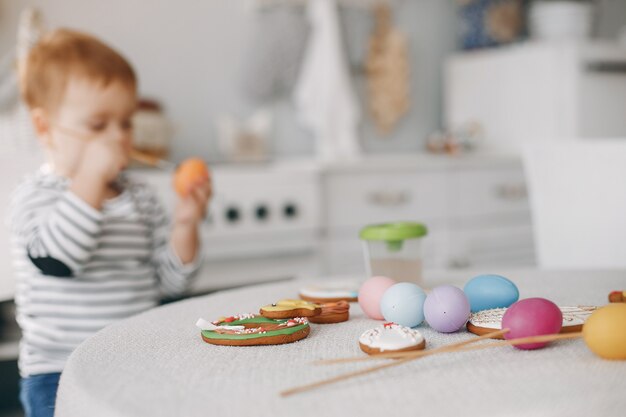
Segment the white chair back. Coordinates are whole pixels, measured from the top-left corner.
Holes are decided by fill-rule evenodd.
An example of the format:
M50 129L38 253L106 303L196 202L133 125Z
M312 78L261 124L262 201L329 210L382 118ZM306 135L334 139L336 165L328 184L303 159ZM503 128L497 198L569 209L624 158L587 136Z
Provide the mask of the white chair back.
M538 263L542 268L626 268L626 137L625 139L572 141L539 146L535 145L525 148L524 161L530 199Z

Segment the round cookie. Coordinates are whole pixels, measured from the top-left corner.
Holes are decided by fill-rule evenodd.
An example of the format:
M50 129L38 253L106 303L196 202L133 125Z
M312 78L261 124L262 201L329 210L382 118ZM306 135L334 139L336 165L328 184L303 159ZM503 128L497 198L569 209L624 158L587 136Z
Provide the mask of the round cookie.
M494 309L484 310L471 314L466 326L468 331L477 335L483 335L501 329L502 318L507 308L498 308ZM568 333L581 331L584 323L589 316L598 308L594 306L567 306L565 307L559 307L563 315L563 325L560 333ZM504 339L502 335L494 339Z
M308 301L321 304L341 301L354 302L358 301L358 295L359 283L346 283L336 282L334 283L326 283L308 286L300 289L299 294L300 298Z
M281 300L274 304L263 306L260 310L260 314L265 317L273 319L281 319L299 317L311 317L319 315L322 311L319 305L304 300L284 299L286 300Z
M309 318L310 322L318 324L329 324L343 322L349 320L349 312L350 306L347 301L340 301L334 302L324 303L320 305L321 309L320 315L314 316Z
M420 350L424 349L426 344L425 339L418 330L413 329L393 323L386 323L382 325L364 332L359 339L359 345L362 351L370 355L375 355L377 354Z
M201 330L201 338L207 343L217 345L240 346L273 345L291 343L307 337L310 331L310 327L306 318L296 318L280 320L271 319L253 314L244 314L226 318L222 318L212 323L211 330Z

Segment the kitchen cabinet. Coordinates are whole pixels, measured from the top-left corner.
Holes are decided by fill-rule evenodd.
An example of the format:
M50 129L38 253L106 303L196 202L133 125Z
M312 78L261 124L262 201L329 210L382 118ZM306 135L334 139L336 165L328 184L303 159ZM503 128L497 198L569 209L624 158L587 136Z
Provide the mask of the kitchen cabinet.
M471 155L454 158L430 155L406 157L373 157L349 164L327 168L323 173L323 187L325 191L324 257L325 267L329 274L362 274L365 270L361 244L357 234L363 225L392 221L414 221L426 223L430 231L423 241L424 269L454 268L493 268L510 265L521 266L534 264L534 256L530 212L521 162L515 156L497 155Z
M482 268L493 270L498 267L533 265L534 258L530 215L521 162L517 157L498 154L474 154L456 157L430 155L386 156L370 156L348 163L322 165L310 160L296 160L254 165L216 165L212 167L215 193L208 216L202 227L204 257L207 271L194 283L193 292L197 293L296 276L316 277L340 274L363 275L365 270L361 243L358 237L359 229L368 224L392 221L419 221L428 225L429 233L423 241L424 268L429 269L456 268ZM170 172L150 169L134 169L130 173L155 186L166 206L171 209L174 203ZM0 299L11 300L14 284L10 259L6 258L1 266L5 271ZM18 177L12 177L5 185L7 198ZM0 240L9 249L6 228Z

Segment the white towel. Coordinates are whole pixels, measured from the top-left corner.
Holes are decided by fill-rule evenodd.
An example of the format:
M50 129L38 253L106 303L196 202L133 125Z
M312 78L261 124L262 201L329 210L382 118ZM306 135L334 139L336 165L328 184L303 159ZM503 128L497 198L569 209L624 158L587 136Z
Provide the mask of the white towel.
M312 130L315 137L318 157L324 162L353 159L360 154L357 131L360 113L355 95L353 91L340 32L337 6L335 0L312 0L307 3L311 29L307 50L294 93L295 105L301 123Z

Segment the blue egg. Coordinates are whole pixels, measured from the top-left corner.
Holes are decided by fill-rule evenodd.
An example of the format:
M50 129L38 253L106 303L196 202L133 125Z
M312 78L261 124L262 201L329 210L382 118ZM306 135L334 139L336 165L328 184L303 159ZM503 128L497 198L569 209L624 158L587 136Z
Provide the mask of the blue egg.
M381 312L385 320L407 327L415 327L424 321L424 315L423 306L426 298L426 294L418 285L405 282L395 284L387 289L384 293L380 303Z
M508 307L519 299L519 291L515 284L503 276L495 275L479 275L467 282L464 288L464 291L469 300L472 312L476 312L482 310L497 308L504 308Z

